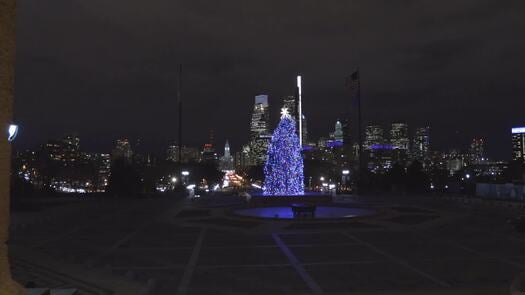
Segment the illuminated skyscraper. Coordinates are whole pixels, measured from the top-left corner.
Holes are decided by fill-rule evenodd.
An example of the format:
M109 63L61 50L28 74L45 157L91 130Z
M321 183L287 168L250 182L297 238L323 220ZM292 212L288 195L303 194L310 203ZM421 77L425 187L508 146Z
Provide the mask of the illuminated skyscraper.
M404 150L408 150L409 148L408 125L405 123L399 122L395 122L391 124L390 137L390 141L394 149Z
M78 136L76 135L66 135L62 140L62 144L63 158L67 165L68 164L72 164L77 163L80 159L80 140Z
M288 113L294 118L296 118L297 110L296 105L296 101L295 96L287 96L283 97L283 107L284 107L288 109Z
M469 160L471 164L477 164L481 162L484 158L484 142L483 138L473 138L473 139L469 148Z
M181 163L195 162L199 161L200 157L200 153L198 149L194 147L183 146L182 148L181 155L182 158ZM166 155L166 159L169 161L175 162L179 162L178 156L179 152L179 146L177 145L170 145L172 146L168 146L168 147Z
M378 125L368 125L366 128L365 132L364 149L368 149L368 150L372 149L372 146L377 145L382 145L385 143L384 136L384 131L382 127Z
M118 139L116 143L116 145L112 152L111 157L113 161L115 160L122 159L127 162L131 162L133 154L131 147L131 146L128 139Z
M524 163L525 163L525 127L516 127L511 129L512 137L512 158L514 161L518 161Z
M260 165L265 164L268 145L271 138L269 116L269 112L268 95L259 95L255 97L255 101L251 123L249 150L249 165Z
M259 95L255 97L255 102L252 115L251 124L251 140L257 139L262 136L270 134L269 125L270 127L269 116L269 112L268 95Z
M414 159L421 161L423 161L429 158L430 146L430 127L421 127L416 129L415 135L413 139L412 154Z
M283 97L283 108L287 108L288 112L292 118L293 118L296 123L296 130L300 130L298 128L299 125L297 119L297 106L296 97L294 96L287 96ZM304 145L307 141L308 132L307 131L307 125L306 118L303 112L302 117L302 142Z
M168 161L177 162L178 160L178 146L174 145L169 145L166 152L166 158Z

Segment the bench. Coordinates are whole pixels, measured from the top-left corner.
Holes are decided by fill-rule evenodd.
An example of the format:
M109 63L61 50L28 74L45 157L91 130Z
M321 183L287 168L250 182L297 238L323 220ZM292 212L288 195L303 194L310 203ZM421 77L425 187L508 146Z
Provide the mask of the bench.
M316 205L311 204L299 203L292 203L290 206L292 210L293 216L294 218L301 217L315 217Z

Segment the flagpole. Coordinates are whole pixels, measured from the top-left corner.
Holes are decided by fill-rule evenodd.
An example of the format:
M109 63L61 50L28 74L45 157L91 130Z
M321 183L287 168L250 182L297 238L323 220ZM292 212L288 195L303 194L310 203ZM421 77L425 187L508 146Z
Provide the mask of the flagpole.
M358 193L360 194L362 191L362 186L364 175L364 171L363 162L364 158L363 154L362 131L362 121L361 104L360 73L359 66L357 69L357 92L358 114L358 150L359 164L358 162L359 167L358 178L359 176L358 187Z
M297 79L298 98L297 107L297 116L299 133L298 131L300 147L301 145L301 148L303 144L302 133L302 76L298 74Z
M178 83L177 91L178 113L178 160L179 166L182 162L182 107L181 92L181 88L182 64L179 64Z

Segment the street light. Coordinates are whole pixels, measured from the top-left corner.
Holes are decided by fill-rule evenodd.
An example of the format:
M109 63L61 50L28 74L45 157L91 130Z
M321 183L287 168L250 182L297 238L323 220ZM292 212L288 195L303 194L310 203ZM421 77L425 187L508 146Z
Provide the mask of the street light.
M320 181L325 181L325 179L322 175L320 178Z
M345 175L349 175L350 173L350 171L346 169L344 170L342 170L342 174Z
M190 174L189 171L183 171L180 173L184 176L188 176Z
M8 141L11 142L15 139L18 133L18 125L12 124L10 124L8 128Z
M171 179L172 183L176 183L177 182L177 178L176 177L172 177Z
M470 178L470 174L466 174L466 178L469 179Z

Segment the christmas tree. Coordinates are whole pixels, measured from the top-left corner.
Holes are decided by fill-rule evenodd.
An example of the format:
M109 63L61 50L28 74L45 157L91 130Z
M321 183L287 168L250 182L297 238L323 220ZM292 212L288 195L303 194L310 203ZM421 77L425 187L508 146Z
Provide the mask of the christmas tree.
M278 126L274 132L268 150L267 158L264 169L265 181L263 189L264 195L304 195L304 190L303 161L301 153L301 148L298 136L295 127L295 121L288 113L287 109L283 108L281 113L282 115Z

